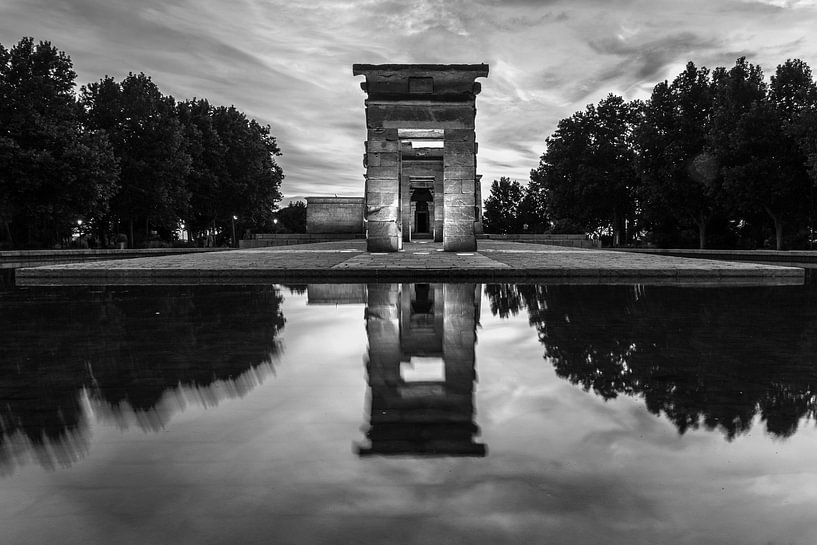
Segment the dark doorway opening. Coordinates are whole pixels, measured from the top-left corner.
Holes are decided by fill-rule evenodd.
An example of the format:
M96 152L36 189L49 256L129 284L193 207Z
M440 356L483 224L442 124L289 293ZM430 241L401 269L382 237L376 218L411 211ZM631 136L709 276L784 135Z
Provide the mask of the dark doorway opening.
M416 234L430 234L430 227L428 207L428 202L417 202L415 216Z

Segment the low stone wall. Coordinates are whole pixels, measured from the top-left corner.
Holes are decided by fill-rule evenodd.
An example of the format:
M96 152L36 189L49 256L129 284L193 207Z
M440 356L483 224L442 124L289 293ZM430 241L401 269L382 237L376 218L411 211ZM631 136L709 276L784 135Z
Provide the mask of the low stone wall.
M314 234L262 234L255 234L253 239L239 240L239 248L254 248L275 246L290 245L337 241L355 239L364 239L365 235L361 233L352 234L338 233Z
M306 197L307 205L306 231L310 234L344 233L355 234L364 232L363 224L365 203L364 198L360 197Z
M147 249L78 249L56 250L28 250L0 251L0 269L14 269L64 263L72 263L118 259L126 259L157 256L207 252L228 250L228 248L149 248Z
M597 241L589 239L584 234L483 234L477 236L478 239L499 240L503 241L527 243L583 248L594 248L599 246Z
M784 264L803 267L817 267L817 250L791 250L787 251L767 250L729 250L707 249L669 249L647 248L610 248L610 250L637 253L642 253L701 259L708 259L726 261L738 261L747 262Z

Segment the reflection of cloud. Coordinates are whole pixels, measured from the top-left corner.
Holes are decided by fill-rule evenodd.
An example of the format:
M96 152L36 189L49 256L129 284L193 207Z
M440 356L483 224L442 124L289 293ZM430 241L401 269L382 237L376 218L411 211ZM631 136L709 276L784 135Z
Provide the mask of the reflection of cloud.
M644 98L656 82L676 75L688 60L710 67L732 64L737 56L746 54L769 73L786 58L798 57L816 66L813 24L817 10L814 0L743 0L711 1L629 0L625 2L539 0L439 0L278 1L245 0L227 3L185 0L140 2L137 7L124 0L72 0L56 3L45 0L7 0L0 9L0 42L7 46L20 38L20 28L40 39L49 39L72 56L82 83L95 80L108 73L120 77L132 71L149 73L163 90L179 98L206 97L216 104L232 104L271 127L285 155L280 159L287 176L283 190L286 195L318 193L361 194L362 186L363 94L349 68L353 62L488 62L492 68L478 100L478 137L481 143L480 170L488 181L504 176L526 181L558 120L614 91L628 98Z

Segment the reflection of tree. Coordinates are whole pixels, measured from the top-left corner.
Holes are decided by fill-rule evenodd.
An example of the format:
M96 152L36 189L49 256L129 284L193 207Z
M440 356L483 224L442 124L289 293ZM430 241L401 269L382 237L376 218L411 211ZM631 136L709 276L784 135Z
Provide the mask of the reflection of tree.
M701 288L597 286L502 286L486 287L493 313L502 316L526 308L557 374L607 399L623 394L642 396L648 409L654 413L664 412L682 433L703 424L708 429L720 428L729 440L750 429L753 418L759 415L772 435L787 437L795 432L801 417L817 417L817 291L812 287L758 288Z
M66 465L80 457L85 447L85 398L121 422L121 414L137 413L139 424L146 429L160 428L170 416L168 408L156 411L161 400L181 388L204 389L221 380L232 386L208 394L209 402L216 402L221 395L242 395L253 382L241 378L278 352L276 336L285 323L280 308L282 297L276 288L155 288L105 289L95 292L80 290L37 293L30 297L24 291L0 294L0 368L0 465L8 468L29 444L45 466Z

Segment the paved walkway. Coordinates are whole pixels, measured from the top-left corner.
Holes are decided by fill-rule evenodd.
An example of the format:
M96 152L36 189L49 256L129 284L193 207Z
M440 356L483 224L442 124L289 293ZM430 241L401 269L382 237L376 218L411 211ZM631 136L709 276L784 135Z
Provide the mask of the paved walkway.
M685 258L496 241L480 241L477 252L443 252L441 244L430 242L406 243L403 251L395 253L366 253L364 240L344 241L194 254L56 265L22 269L17 272L17 285L88 284L157 284L289 282L328 282L383 281L419 282L460 280L568 283L731 284L801 284L805 272L799 268Z

